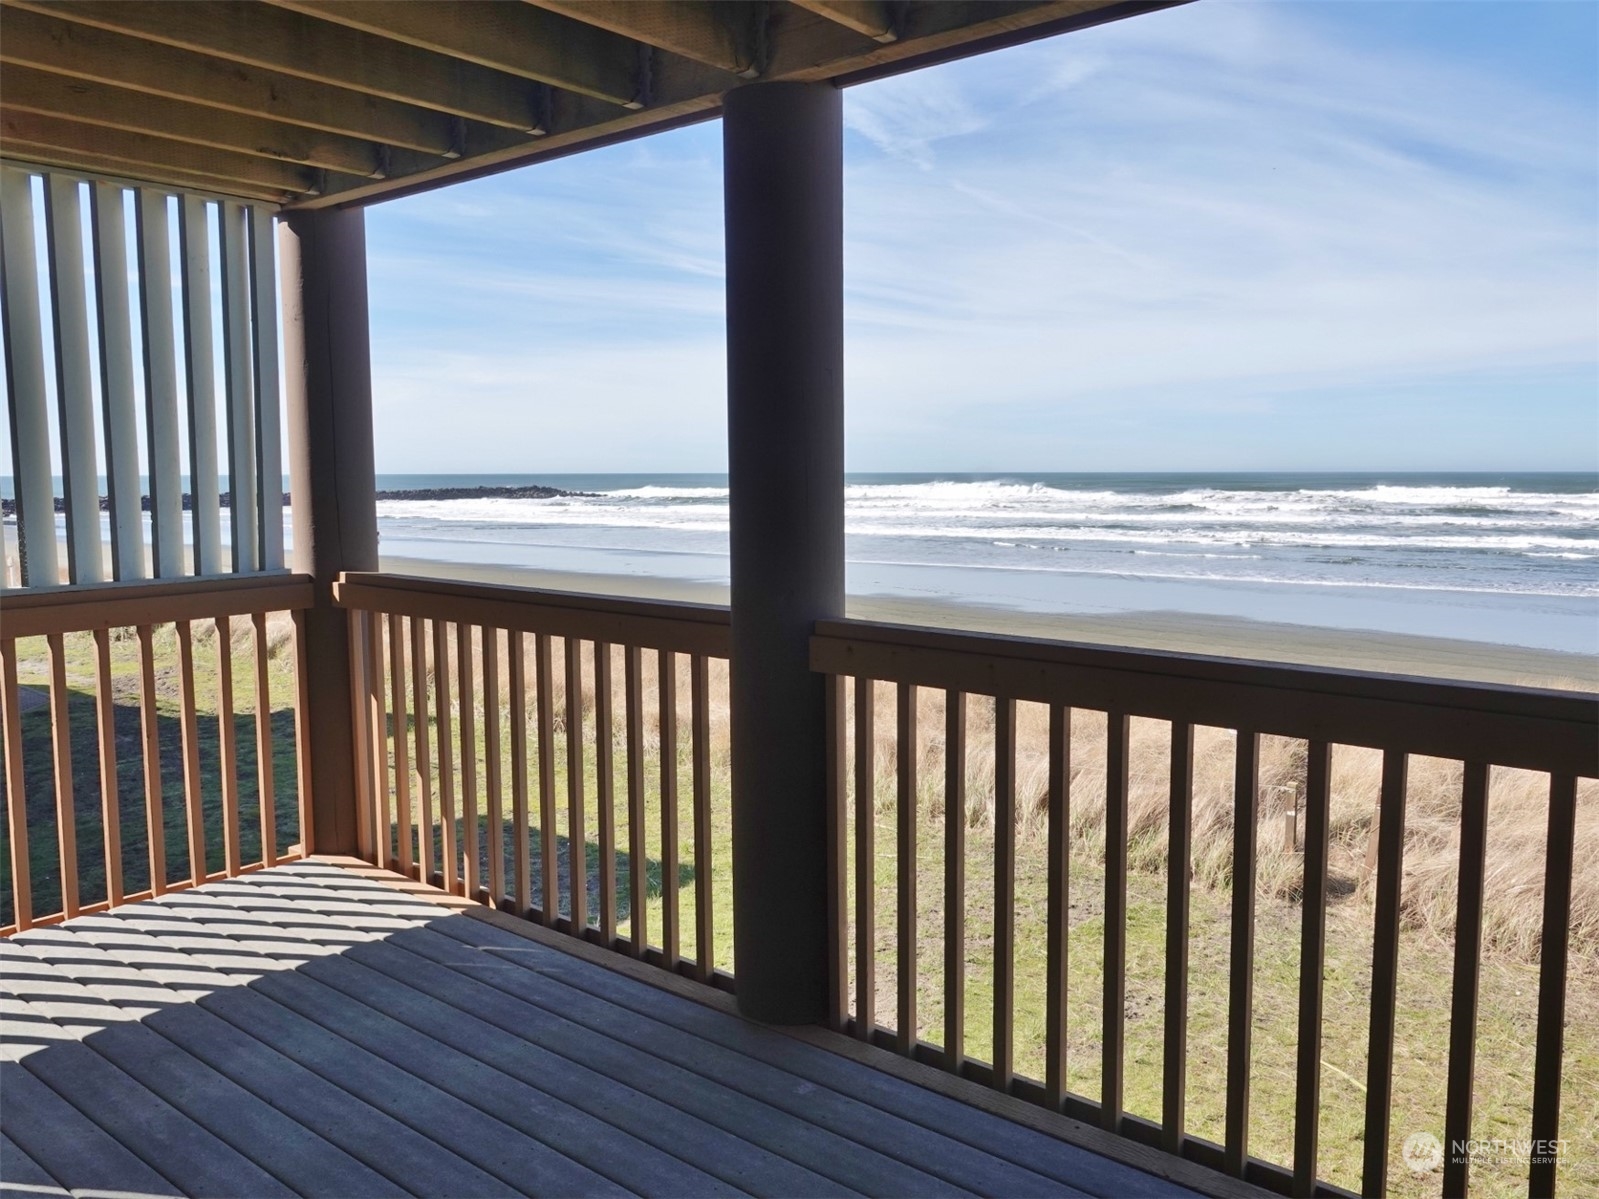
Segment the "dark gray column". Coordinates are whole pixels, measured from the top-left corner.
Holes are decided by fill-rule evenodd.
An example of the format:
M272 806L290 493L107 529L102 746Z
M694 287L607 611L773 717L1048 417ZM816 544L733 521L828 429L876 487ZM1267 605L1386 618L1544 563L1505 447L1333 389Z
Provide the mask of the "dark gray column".
M808 639L815 620L844 615L841 94L830 84L769 83L746 86L727 94L724 111L732 637L732 795L737 995L743 1013L773 1023L817 1022L825 1018L828 972L825 810L825 721L823 680L808 667Z
M357 846L355 770L349 666L349 619L332 604L331 585L341 571L378 569L364 219L362 209L350 208L287 213L280 221L278 238L283 296L283 329L293 530L293 568L316 578L316 602L306 619L314 847L322 853L355 853Z

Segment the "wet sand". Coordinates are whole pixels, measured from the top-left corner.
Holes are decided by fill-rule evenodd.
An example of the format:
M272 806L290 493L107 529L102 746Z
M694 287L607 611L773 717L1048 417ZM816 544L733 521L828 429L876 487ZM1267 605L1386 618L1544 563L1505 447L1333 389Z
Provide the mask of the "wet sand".
M1599 691L1599 656L1405 634L1335 629L1168 611L1148 611L1106 615L1044 614L992 607L887 596L851 596L846 611L853 618L1127 647L1154 649L1426 677ZM726 586L667 579L532 570L506 566L475 566L385 556L381 567L395 573L535 587L555 590L719 604L729 601Z

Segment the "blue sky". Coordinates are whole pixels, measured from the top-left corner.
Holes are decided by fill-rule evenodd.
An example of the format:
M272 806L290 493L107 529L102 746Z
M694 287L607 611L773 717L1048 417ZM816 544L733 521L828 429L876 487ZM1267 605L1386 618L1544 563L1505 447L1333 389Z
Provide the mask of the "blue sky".
M851 89L846 94L846 388L848 463L851 470L1599 469L1599 5L1584 3L1203 2ZM726 464L719 124L711 123L372 208L368 215L379 471L718 471Z

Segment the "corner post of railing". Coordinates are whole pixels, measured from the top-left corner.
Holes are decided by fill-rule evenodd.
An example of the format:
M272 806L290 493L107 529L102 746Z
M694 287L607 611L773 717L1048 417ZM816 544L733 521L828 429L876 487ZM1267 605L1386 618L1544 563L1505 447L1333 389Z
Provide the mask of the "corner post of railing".
M357 848L356 764L349 661L350 615L334 605L332 587L341 572L378 569L364 213L359 208L288 211L279 222L294 568L315 579L315 604L304 616L307 720L312 804L313 846L320 853L355 853Z
M816 620L843 616L843 544L842 110L840 93L833 85L775 82L751 84L728 93L724 107L724 190L726 233L731 606L732 791L735 956L739 1007L746 1015L774 1023L819 1023L827 1018L829 974L826 679L809 669L809 637Z

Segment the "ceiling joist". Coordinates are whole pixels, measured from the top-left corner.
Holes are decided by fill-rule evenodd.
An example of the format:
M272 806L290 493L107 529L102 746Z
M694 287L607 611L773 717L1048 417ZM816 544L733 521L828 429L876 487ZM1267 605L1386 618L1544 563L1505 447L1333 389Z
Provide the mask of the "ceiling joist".
M87 124L145 134L360 176L379 178L385 175L382 152L378 144L306 127L131 91L90 80L48 73L24 66L6 66L4 73L4 102L7 110L59 116Z
M636 45L608 31L521 4L457 4L442 0L269 0L274 4L317 18L567 90L574 91L629 108L643 107L645 92Z
M368 203L713 117L730 89L764 81L829 82L842 85L1169 6L1185 0L469 0L188 0L0 0L0 160L153 181L157 184L307 207Z

